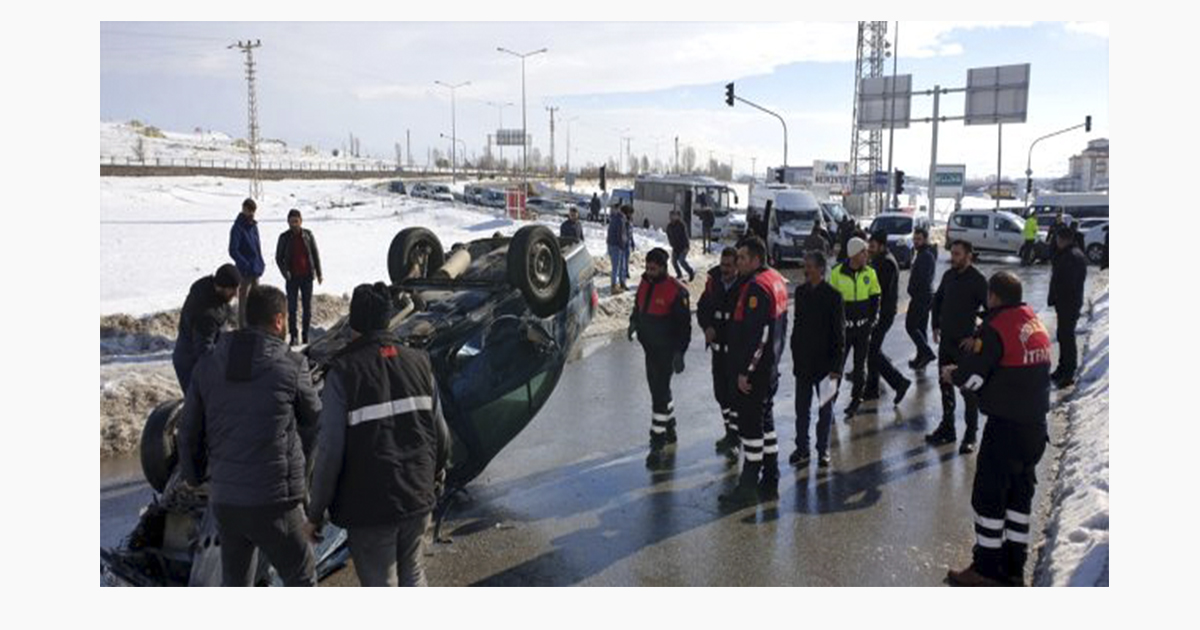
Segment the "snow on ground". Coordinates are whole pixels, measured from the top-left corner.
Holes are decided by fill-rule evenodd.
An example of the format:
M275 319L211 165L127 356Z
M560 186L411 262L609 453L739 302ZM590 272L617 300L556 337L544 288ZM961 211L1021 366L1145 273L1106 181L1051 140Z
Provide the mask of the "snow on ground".
M1095 280L1086 327L1080 332L1085 335L1079 381L1054 421L1065 421L1066 427L1057 473L1052 486L1052 509L1045 532L1046 540L1037 571L1037 584L1057 586L1109 586L1109 292L1107 272L1099 272Z
M174 342L178 311L192 282L228 261L228 232L246 194L245 180L207 177L162 178L106 177L100 181L101 454L134 449L146 414L156 404L179 395L169 357ZM392 239L403 227L421 226L431 229L448 249L454 243L489 237L496 231L509 237L528 222L514 221L493 210L390 194L382 185L385 180L266 181L257 216L267 269L261 282L283 287L283 280L273 258L277 236L287 229L286 214L291 207L302 210L305 226L314 232L320 251L325 283L315 287L314 326L326 326L346 312L348 294L360 283L387 279L386 255ZM632 303L630 294L610 295L605 226L584 222L585 244L596 263L600 309L585 335L591 339L624 329ZM645 253L654 247L667 247L662 230L634 230L637 249L632 256L630 286L634 288L643 269ZM699 274L691 290L696 298L703 287L703 272L716 263L715 257L693 254L691 262ZM560 219L551 217L541 221L557 233Z

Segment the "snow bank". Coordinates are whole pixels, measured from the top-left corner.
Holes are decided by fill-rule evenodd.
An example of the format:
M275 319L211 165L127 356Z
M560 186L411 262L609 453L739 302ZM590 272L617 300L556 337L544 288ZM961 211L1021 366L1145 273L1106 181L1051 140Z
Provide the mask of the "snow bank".
M1057 413L1066 426L1057 473L1052 489L1052 510L1045 530L1046 543L1041 555L1036 581L1040 585L1067 586L1108 586L1109 572L1109 294L1108 272L1098 272L1094 285L1082 359L1081 377L1066 404Z

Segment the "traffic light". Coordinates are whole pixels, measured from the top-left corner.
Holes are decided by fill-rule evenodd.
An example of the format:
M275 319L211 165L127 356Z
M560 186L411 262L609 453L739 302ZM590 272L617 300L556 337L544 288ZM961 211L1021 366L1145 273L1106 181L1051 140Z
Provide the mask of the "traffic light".
M785 183L785 169L782 167L775 169L775 180L779 183Z
M1090 132L1091 130L1091 117L1092 116L1088 115L1085 118L1085 132Z
M904 171L900 170L895 170L894 193L897 196L903 193L904 189L905 175Z
M732 82L726 85L726 100L727 105L731 107L734 106L734 84Z
M601 191L606 191L606 166L602 164L599 168L599 184Z

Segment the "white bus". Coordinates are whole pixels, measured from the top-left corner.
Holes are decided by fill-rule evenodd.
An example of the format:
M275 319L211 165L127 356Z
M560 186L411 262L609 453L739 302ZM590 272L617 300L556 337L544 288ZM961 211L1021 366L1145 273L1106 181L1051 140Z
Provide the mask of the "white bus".
M733 205L737 203L737 194L729 186L709 177L689 176L641 176L636 180L633 193L634 225L656 227L664 230L669 223L671 210L681 210L685 225L689 226L689 234L698 238L702 233L702 224L699 212L703 195L714 214L713 239L720 239L728 230L730 212Z
M1108 193L1058 193L1056 194L1042 194L1037 196L1027 211L1027 216L1043 217L1056 215L1059 210L1077 220L1105 218L1109 218L1109 204Z

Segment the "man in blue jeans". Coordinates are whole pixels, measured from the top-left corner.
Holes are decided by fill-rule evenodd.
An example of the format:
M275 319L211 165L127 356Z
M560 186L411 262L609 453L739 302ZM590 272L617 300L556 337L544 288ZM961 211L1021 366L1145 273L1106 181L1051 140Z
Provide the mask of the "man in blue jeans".
M798 287L795 294L795 311L793 332L790 342L793 358L793 369L796 380L796 449L788 461L794 466L806 466L810 460L809 439L810 416L813 393L824 378L838 379L844 361L845 341L844 309L842 295L825 280L826 258L820 251L809 251L805 256L805 283ZM830 464L828 445L832 421L833 397L823 405L819 405L817 431L817 446L819 466L826 467Z
M257 208L256 201L247 197L242 204L241 211L231 227L228 251L242 279L238 289L238 325L242 328L246 327L246 306L250 290L258 285L258 281L265 269L255 214Z
M323 282L319 253L315 239L310 231L302 228L302 217L299 210L291 209L287 217L289 228L278 237L275 257L277 265L286 282L290 339L289 345L295 346L299 343L308 344L311 319L311 309L313 282L314 276L319 284ZM298 332L297 319L297 311L298 301L302 301L303 311L303 327Z
M611 294L615 295L624 291L626 280L623 275L625 268L629 233L627 228L625 215L618 209L614 208L611 213L607 236L607 243L611 268L610 274Z

